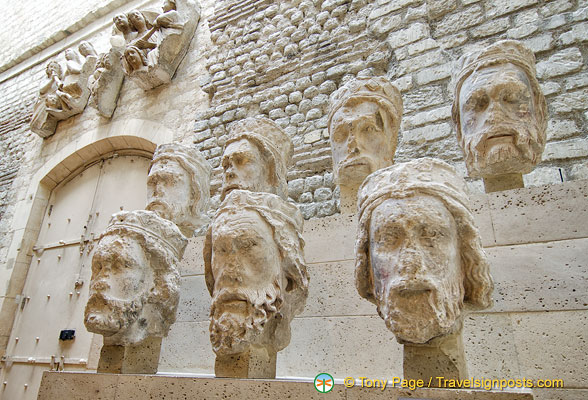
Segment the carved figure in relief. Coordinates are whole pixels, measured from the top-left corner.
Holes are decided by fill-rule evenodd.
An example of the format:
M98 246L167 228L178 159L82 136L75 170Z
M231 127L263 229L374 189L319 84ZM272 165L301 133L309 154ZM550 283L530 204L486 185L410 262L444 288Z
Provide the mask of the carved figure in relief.
M303 254L304 243L301 235L303 220L297 207L270 193L258 193L235 189L226 195L207 233L204 250L205 276L207 287L212 296L210 334L213 349L218 356L231 355L245 352L252 347L262 347L273 354L287 346L290 340L290 320L304 308L308 292L308 275Z
M456 127L458 141L463 150L469 176L484 178L513 173L527 174L540 162L546 139L547 113L546 102L536 77L534 53L518 42L509 40L495 43L480 51L464 55L459 61L453 77L454 84L453 120Z
M287 200L287 167L292 157L293 151L293 146L290 138L281 128L272 121L266 118L248 118L233 124L226 142L221 162L223 169L223 182L221 194L221 200L225 198L229 192L235 189L242 189L257 192L275 193L282 198Z
M356 245L356 286L361 296L376 304L379 314L400 343L426 343L435 338L451 334L460 329L464 302L476 308L490 307L493 286L488 263L469 207L463 179L459 178L452 167L440 160L423 158L381 169L367 177L358 192L358 211L359 221Z
M331 104L328 119L328 126L332 151L334 175L338 184L357 188L368 174L392 164L397 145L399 127L403 111L402 99L399 90L386 79L381 77L371 78L358 78L347 83L331 96Z
M211 166L202 154L195 148L173 143L158 146L153 157L147 182L148 188L148 203L146 209L157 213L162 217L175 223L186 237L192 237L197 229L201 228L209 222L206 212L208 207L210 192L210 182Z
M170 81L187 50L194 33L200 17L200 6L192 0L165 0L162 8L163 13L159 14L152 11L145 11L133 10L126 14L120 14L114 17L114 22L116 27L115 36L110 40L114 47L121 50L122 56L121 60L124 72L144 89L150 89ZM122 40L118 35L122 33Z
M124 74L119 60L121 56L119 51L115 48L111 48L108 53L101 54L98 60L95 71L88 79L88 85L91 95L89 103L98 110L99 114L104 117L110 118L115 110L118 98L124 77Z
M38 99L34 109L31 121L31 130L44 138L50 136L55 132L57 121L66 119L83 111L88 101L90 94L88 87L88 78L94 71L97 60L96 54L90 42L82 42L79 47L82 57L73 48L65 51L66 66L65 73L60 63L54 60L48 63L46 70L47 79L40 89Z
M104 345L117 345L124 346L137 344L149 337L165 337L174 321L179 299L179 276L177 265L184 252L187 240L173 223L150 211L139 210L114 214L107 229L100 237L92 259L92 274L89 299L85 309L84 322L88 331L104 335Z

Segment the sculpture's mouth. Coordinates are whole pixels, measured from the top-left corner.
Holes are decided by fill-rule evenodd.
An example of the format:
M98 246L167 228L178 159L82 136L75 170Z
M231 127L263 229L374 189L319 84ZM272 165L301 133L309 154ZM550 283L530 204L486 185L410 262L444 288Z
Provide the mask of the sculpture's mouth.
M431 293L431 289L401 289L403 290L399 290L395 291L395 294L402 297L406 298L415 297L427 296Z
M486 140L488 144L511 143L513 143L515 138L513 134L509 133L505 133L507 134L498 134L489 136Z
M415 281L411 282L402 282L391 287L390 286L389 292L395 295L403 297L413 297L423 295L428 295L434 291L434 287L428 282L422 282Z
M344 168L350 167L365 166L369 165L369 164L365 158L361 156L356 156L354 157L349 157L344 160L341 164L341 167L346 167Z

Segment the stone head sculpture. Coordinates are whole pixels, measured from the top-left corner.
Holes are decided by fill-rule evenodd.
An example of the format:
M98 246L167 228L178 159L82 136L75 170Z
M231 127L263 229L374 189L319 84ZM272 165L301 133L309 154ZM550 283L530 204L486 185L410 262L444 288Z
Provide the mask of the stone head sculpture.
M218 356L243 353L252 346L264 347L274 354L288 345L290 340L290 320L304 308L308 292L308 275L303 256L304 243L301 235L303 220L297 207L274 194L253 192L235 189L226 195L207 233L204 250L205 276L207 287L212 296L210 333L213 349Z
M192 237L195 231L209 222L206 212L208 208L210 195L210 182L211 166L205 158L197 149L179 144L172 143L158 146L152 160L147 182L148 188L148 203L146 209L156 212L162 217L175 223L186 237Z
M132 30L131 24L126 14L122 13L121 13L119 14L118 14L113 17L113 21L116 28L122 33L126 33Z
M423 158L381 169L367 177L358 193L359 224L356 245L356 286L361 296L376 304L380 315L400 343L425 343L434 338L450 334L461 326L461 315L464 302L478 308L490 307L493 286L488 263L470 210L463 180L457 176L453 168L440 160Z
M291 160L293 152L292 142L288 135L277 125L267 118L261 117L257 118L248 118L237 122L232 125L224 150L221 163L223 168L223 182L221 194L221 201L233 189L249 190L255 192L264 192L276 194L283 199L287 199L287 167Z
M148 64L147 58L143 52L136 46L131 45L126 47L124 53L121 58L123 69L128 73L146 68Z
M518 42L509 40L495 43L480 51L464 55L458 62L453 78L454 88L454 99L452 115L456 128L458 141L463 150L469 175L474 178L495 176L516 173L527 174L540 162L546 139L547 113L546 102L536 77L534 53Z
M402 100L399 90L386 79L381 77L359 78L350 81L332 95L330 110L328 117L328 124L332 153L335 178L339 185L352 186L358 187L365 177L371 173L392 164L397 145L398 135L403 109Z
M148 337L165 337L174 321L179 299L179 274L176 267L183 254L187 240L173 223L160 217L152 211L139 210L139 211L115 213L106 231L101 235L92 259L92 274L89 299L85 311L85 326L91 332L102 334L107 345L127 345L139 343Z
M96 51L91 43L87 41L81 41L78 47L78 50L82 56L86 57L91 56L98 56L96 52Z
M47 77L52 78L50 77L54 76L60 79L63 77L63 69L59 62L52 60L47 64L46 69L46 73Z

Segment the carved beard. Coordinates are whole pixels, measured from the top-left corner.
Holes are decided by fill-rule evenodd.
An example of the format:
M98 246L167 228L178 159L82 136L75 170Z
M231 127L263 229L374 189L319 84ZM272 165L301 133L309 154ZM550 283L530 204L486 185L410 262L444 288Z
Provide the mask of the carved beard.
M142 298L128 301L126 300L119 300L109 299L100 293L93 293L89 299L85 311L85 324L89 331L107 336L111 336L121 331L128 329L138 318L143 306L143 302Z
M500 123L491 125L481 132L463 138L463 146L468 170L473 177L481 177L513 173L528 173L539 162L543 147L540 141L540 130L537 122L533 117L532 121L501 121ZM514 146L506 143L493 145L490 149L486 148L488 139L498 135L512 135Z
M464 289L461 281L439 282L428 280L422 284L428 290L407 290L386 288L384 299L378 298L378 313L384 320L388 329L394 333L399 343L425 343L436 337L446 335L452 332L456 322L461 316L461 311L463 307L463 299Z
M274 319L280 319L281 315L279 312L283 303L283 299L279 283L276 279L272 284L258 291L248 290L244 288L223 289L215 295L212 301L211 310L210 336L214 352L219 355L237 354L244 352L253 344L263 345L264 334L268 333L267 323Z
M160 198L152 199L146 207L146 210L155 212L161 217L168 220L172 221L176 223L178 222L176 217L182 215L180 208L176 205L171 204Z

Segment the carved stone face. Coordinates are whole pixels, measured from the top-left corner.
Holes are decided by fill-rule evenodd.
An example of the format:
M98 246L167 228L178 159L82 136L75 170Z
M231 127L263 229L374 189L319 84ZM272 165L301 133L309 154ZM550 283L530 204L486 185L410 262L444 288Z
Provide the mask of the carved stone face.
M124 331L134 323L141 312L143 305L143 301L146 297L153 282L152 272L145 251L138 241L131 236L108 235L101 239L96 248L92 263L92 283L90 289L90 294L85 313L85 324L90 329L105 336L110 336Z
M254 192L273 192L269 176L270 169L267 162L262 155L257 145L244 138L228 144L222 158L222 166L224 170L223 177L223 186L222 191L224 195L228 194L231 190L236 189L248 190Z
M450 333L461 312L464 293L461 270L459 243L456 224L451 214L440 200L434 197L425 195L417 195L407 198L386 200L375 208L372 214L369 230L369 260L373 275L374 291L379 313L400 343L424 343L436 337Z
M122 32L127 32L130 28L130 24L128 19L126 15L124 14L118 14L114 16L113 21L116 27Z
M529 173L540 158L543 147L539 143L541 134L532 87L529 79L522 69L512 64L503 64L483 68L471 74L463 83L459 96L459 114L461 129L461 145L463 149L469 173L473 177L485 177L513 173Z
M72 49L69 49L65 50L65 58L68 60L75 60L75 54L73 50Z
M379 169L392 164L394 150L391 147L392 128L388 117L377 103L360 99L351 99L336 111L331 120L331 143L335 174L340 184L360 184L367 175Z
M162 158L153 164L150 170L147 182L148 192L148 204L147 209L158 213L161 217L174 222L177 224L186 219L192 214L191 205L200 201L198 188L191 189L192 182L189 175L180 164L178 161L170 158Z
M146 21L144 17L141 12L137 10L134 10L128 13L128 19L131 24L134 28L140 32L144 31L146 28Z
M134 47L128 47L125 51L125 58L131 67L133 71L141 69L145 64L144 64L142 55L139 50Z
M270 226L254 210L244 210L236 214L222 213L214 222L212 229L212 273L215 281L211 311L211 339L214 351L218 354L234 354L246 351L250 345L270 345L273 341L273 335L277 321L274 317L281 307L282 301L281 287L285 287L285 278L281 268L280 254Z

